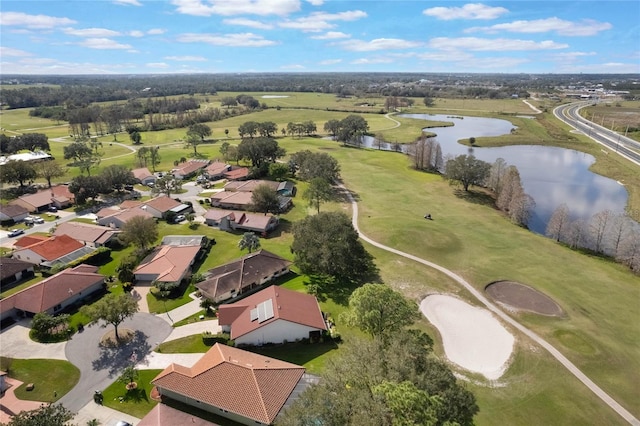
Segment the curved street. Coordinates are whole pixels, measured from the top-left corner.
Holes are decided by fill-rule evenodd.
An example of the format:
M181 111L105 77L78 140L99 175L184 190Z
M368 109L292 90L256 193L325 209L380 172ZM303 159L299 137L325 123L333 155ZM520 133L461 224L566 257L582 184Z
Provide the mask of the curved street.
M488 309L501 319L521 332L546 350L555 358L572 374L586 386L599 398L629 423L635 426L640 426L640 421L596 384L580 370L558 350L538 335L521 324L505 313L496 306L462 277L447 268L402 251L389 247L371 239L362 233L358 226L358 205L351 193L345 186L339 185L346 194L352 204L352 221L354 228L362 239L373 246L417 262L441 272L454 280L468 291Z

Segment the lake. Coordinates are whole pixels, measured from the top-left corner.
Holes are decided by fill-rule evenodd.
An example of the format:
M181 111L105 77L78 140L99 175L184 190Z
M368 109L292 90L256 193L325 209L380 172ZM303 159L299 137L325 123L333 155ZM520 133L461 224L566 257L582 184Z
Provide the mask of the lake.
M508 164L518 167L524 189L535 201L536 205L529 223L529 230L544 235L547 224L554 210L564 202L569 207L571 218L588 220L595 214L604 210L610 210L616 213L624 213L628 195L626 189L615 180L601 176L588 170L595 160L593 156L578 151L555 147L527 145L487 148L472 148L459 144L458 140L471 137L498 136L509 133L515 126L507 120L475 117L456 117L440 114L401 114L402 117L435 121L446 121L454 123L454 126L424 129L437 134L435 138L441 146L444 157L471 153L477 158L492 164L498 158L503 158ZM371 146L372 138L365 141L366 145ZM385 149L393 149L389 145Z

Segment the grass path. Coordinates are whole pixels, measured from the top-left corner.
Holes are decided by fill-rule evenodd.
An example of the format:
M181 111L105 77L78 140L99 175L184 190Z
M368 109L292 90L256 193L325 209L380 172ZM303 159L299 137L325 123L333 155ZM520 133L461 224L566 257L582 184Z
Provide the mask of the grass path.
M355 229L363 240L372 245L379 248L420 263L431 268L436 269L454 280L462 286L487 308L500 318L514 327L545 349L571 373L586 386L599 398L629 423L633 425L640 426L640 421L595 383L574 364L558 350L541 337L506 314L486 298L461 276L446 268L418 257L387 246L369 238L360 231L358 225L358 206L350 191L342 187L350 200L352 207L352 222Z

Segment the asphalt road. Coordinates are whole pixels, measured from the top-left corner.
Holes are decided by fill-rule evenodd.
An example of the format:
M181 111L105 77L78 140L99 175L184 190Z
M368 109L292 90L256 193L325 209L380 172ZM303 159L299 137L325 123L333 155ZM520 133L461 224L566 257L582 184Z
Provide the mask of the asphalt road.
M582 108L593 104L593 102L577 102L558 106L553 111L554 115L560 120L571 126L617 154L622 156L639 165L640 165L640 143L634 140L607 129L580 116L579 111Z

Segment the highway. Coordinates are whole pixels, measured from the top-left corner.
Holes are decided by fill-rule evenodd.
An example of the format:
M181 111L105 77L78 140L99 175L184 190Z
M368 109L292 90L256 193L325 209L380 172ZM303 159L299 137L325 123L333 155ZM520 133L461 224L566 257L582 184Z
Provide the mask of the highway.
M640 166L640 143L634 140L607 129L580 116L579 110L594 103L592 102L579 102L558 106L553 111L554 115L559 119L617 154L622 156Z

